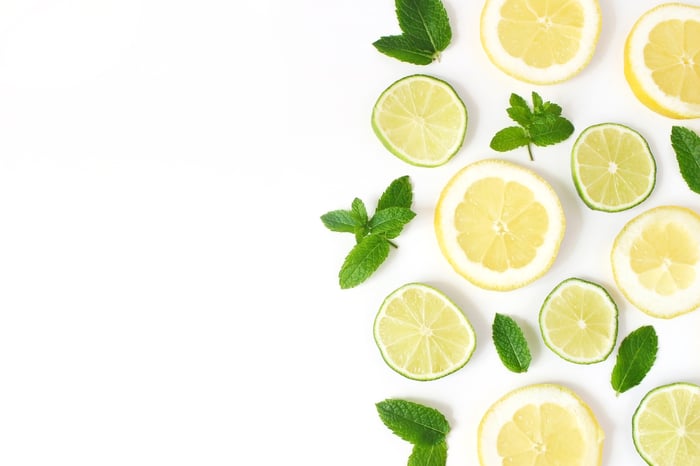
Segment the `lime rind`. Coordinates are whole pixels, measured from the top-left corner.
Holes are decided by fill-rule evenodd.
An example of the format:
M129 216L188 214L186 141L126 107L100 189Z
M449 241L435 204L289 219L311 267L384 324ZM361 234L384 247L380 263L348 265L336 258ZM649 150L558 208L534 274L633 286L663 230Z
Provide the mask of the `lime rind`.
M452 85L445 81L435 77L423 74L413 74L400 79L394 82L381 93L374 105L371 118L371 125L374 133L385 148L392 154L403 161L415 166L432 168L444 165L460 151L464 143L468 125L468 112L466 106ZM450 97L450 102L458 107L461 117L458 125L453 128L455 132L454 143L441 154L433 159L423 160L401 149L396 143L392 142L385 129L379 121L382 105L386 98L400 86L406 85L419 80L427 81L443 91Z
M655 188L657 167L656 161L646 139L638 132L624 125L616 123L601 123L590 126L583 130L576 140L572 147L571 156L571 170L573 182L579 197L590 209L610 213L619 212L630 209L644 202L651 194ZM649 175L650 181L646 189L642 194L630 201L619 205L611 205L592 199L585 187L585 183L582 179L577 158L578 151L581 146L589 135L594 132L603 130L608 128L613 128L632 136L645 148L651 168Z
M582 365L588 365L598 363L607 359L612 352L617 341L619 312L616 303L608 292L604 287L597 283L579 278L573 277L560 282L546 297L540 310L538 319L541 335L544 343L556 355L569 362ZM554 298L560 296L567 287L578 286L597 293L608 304L611 317L609 342L604 351L594 357L586 358L577 357L566 352L555 344L550 337L544 322L551 303Z
M399 374L409 379L419 381L430 381L440 379L456 372L464 367L470 360L476 348L477 340L475 331L471 323L459 306L444 293L436 288L426 284L417 282L414 282L403 285L390 293L383 301L375 317L373 325L373 337L382 358L387 365L393 370ZM390 356L383 341L379 331L379 323L384 316L388 303L397 296L409 289L417 289L422 292L432 294L440 298L454 313L458 318L471 338L470 344L464 353L463 357L446 370L437 373L419 374L406 370L396 363Z

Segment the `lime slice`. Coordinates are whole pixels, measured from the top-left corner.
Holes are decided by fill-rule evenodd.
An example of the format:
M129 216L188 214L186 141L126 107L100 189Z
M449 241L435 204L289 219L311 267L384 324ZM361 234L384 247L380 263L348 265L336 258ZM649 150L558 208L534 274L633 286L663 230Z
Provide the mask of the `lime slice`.
M427 75L412 75L396 81L382 93L375 104L372 115L372 128L381 142L392 154L413 165L432 167L443 165L458 152L464 141L468 120L466 107L453 88L446 82Z
M425 284L409 283L399 288L388 295L381 305L374 322L374 339L385 362L394 370L407 378L426 381L443 377L458 370L468 362L476 346L476 339L474 331L469 321L459 308L442 292Z
M571 167L573 180L579 195L586 205L592 209L610 212L622 211L638 205L650 195L655 185L656 173L655 160L645 139L637 132L623 125L612 123L603 123L586 128L577 139L572 149Z
M688 208L677 206L660 206L648 210L630 220L614 240L611 255L612 272L618 288L631 303L644 312L654 317L671 318L694 310L700 307L700 215Z
M632 433L634 444L639 454L651 466L700 466L700 387L694 384L679 382L658 387L647 393L638 406L633 416L632 425Z
M604 434L597 420L588 405L571 390L563 386L555 384L534 384L511 391L492 405L482 418L478 430L478 453L481 466L531 466L535 465L596 466L601 464Z
M568 361L580 364L590 364L605 360L612 351L616 343L618 324L618 310L614 301L603 287L595 283L576 278L570 278L558 284L546 298L539 313L539 326L545 344L557 355Z

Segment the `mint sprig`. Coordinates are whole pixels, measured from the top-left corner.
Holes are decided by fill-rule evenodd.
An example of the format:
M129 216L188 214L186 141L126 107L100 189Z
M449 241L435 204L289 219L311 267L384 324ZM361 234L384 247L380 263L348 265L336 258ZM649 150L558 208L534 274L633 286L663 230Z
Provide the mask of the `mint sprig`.
M527 147L530 160L534 160L531 146L549 146L565 140L573 133L574 127L572 123L562 116L562 108L558 105L548 101L544 102L540 95L532 91L532 110L524 98L514 93L510 97L510 106L506 111L510 118L519 125L507 127L497 132L493 137L490 143L491 148L500 152L506 152L523 146Z
M402 61L420 65L427 65L439 58L440 54L449 44L452 37L452 33L447 13L441 0L396 0L395 4L397 17L402 34L382 37L372 44L379 52Z
M498 354L502 362L506 368L513 372L522 373L528 370L531 360L531 355L527 341L522 330L515 321L510 317L496 312L492 327L492 338Z
M408 466L445 466L447 454L446 437L450 430L450 426L444 415L436 409L417 403L400 399L387 399L376 404L377 411L382 422L396 435L414 445L408 461Z
M330 230L336 232L352 233L355 237L356 243L344 260L339 273L339 284L342 289L355 287L369 278L387 258L391 247L399 247L391 240L398 237L405 226L417 215L411 209L413 198L412 188L408 175L394 180L380 197L373 215L369 216L365 203L359 198L353 199L350 210L333 210L321 216L322 223Z
M671 142L678 162L681 175L688 186L693 192L700 194L700 136L688 128L673 125L671 135Z
M617 395L626 391L639 384L648 373L655 362L658 349L658 338L654 327L650 325L646 325L638 328L625 337L621 343L618 352L616 363L613 369L611 377L611 384Z

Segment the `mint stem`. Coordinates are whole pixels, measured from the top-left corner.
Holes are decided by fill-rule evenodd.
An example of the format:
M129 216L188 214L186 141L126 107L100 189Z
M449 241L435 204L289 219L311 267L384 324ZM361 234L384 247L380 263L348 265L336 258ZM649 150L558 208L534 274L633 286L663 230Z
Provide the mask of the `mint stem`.
M532 154L531 145L529 142L527 145L527 148L530 160L533 161L534 161L533 152Z
M389 245L393 247L398 249L398 245L391 241L387 239L386 241L390 244Z

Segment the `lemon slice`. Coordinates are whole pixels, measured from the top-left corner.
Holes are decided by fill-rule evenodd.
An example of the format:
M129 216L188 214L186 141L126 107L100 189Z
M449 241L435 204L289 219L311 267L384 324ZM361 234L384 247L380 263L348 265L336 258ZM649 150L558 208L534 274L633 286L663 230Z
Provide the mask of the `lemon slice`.
M656 177L656 167L655 160L645 139L637 132L623 125L612 123L604 123L586 128L577 139L572 149L571 167L574 184L581 199L590 209L612 212L622 211L638 205L646 199L654 189Z
M590 364L605 360L613 350L617 338L618 320L618 309L612 298L602 286L592 282L576 278L570 278L558 284L545 299L539 315L539 326L545 344L556 354L568 361L581 364Z
M487 159L469 164L454 175L442 191L436 206L434 223L438 243L442 253L455 270L471 282L485 289L510 290L524 286L542 276L551 266L558 253L565 229L565 218L558 196L547 182L533 171L510 162L496 159Z
M601 14L598 0L486 0L482 11L480 30L482 46L491 61L504 72L520 80L537 84L550 84L567 80L581 71L590 61L594 53L601 28Z
M642 311L654 317L669 318L692 311L700 306L700 216L692 210L678 206L660 206L644 212L628 222L614 240L611 255L612 272L618 287L627 299Z
M555 384L534 384L514 390L502 397L488 409L481 421L478 430L478 453L481 466L522 466L543 465L596 466L601 464L604 434L590 407L568 388Z
M430 76L422 75L412 75L396 81L381 94L375 104L372 115L372 128L381 142L392 154L409 163L417 166L434 167L445 164L458 152L462 145L465 137L468 119L466 107L454 89L446 82Z
M700 118L700 7L679 3L666 3L658 6L644 13L636 22L628 35L624 50L624 70L625 76L633 92L642 103L659 114L674 118Z
M696 466L700 464L700 387L693 384L680 382L657 387L646 394L633 415L632 432L634 444L641 457L651 466Z
M385 298L375 318L374 325L374 339L384 360L393 370L410 379L426 381L443 377L456 371L465 365L471 357L476 345L475 333L468 319L457 306L441 291L422 283L409 283L395 290Z

